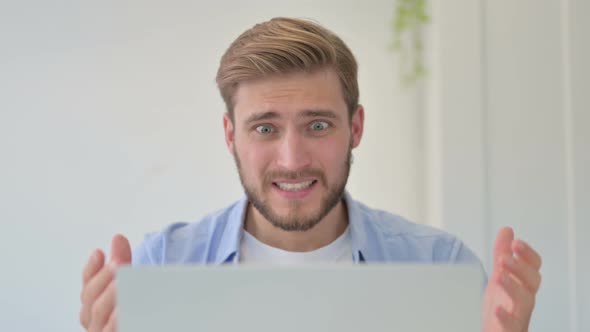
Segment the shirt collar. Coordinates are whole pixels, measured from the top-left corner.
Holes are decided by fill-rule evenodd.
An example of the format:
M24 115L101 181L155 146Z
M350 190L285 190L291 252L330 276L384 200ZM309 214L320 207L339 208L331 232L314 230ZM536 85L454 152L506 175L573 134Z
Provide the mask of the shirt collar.
M215 256L214 264L237 263L239 260L239 250L241 241L243 234L243 227L248 200L245 194L239 201L230 208L229 214L225 220L223 220L223 229L220 229L221 234L218 243L217 250Z
M367 235L367 231L364 218L361 213L359 203L352 199L351 195L345 190L344 198L348 212L348 218L351 235L353 258L353 263L364 263L368 255L371 252Z
M239 262L239 250L244 231L243 228L248 200L245 194L230 210L226 220L223 223L218 244L214 262L216 264L235 263ZM353 259L354 263L362 263L371 258L373 254L374 250L368 239L366 220L363 218L360 207L358 202L354 201L348 191L345 191L343 197L347 207L353 254Z

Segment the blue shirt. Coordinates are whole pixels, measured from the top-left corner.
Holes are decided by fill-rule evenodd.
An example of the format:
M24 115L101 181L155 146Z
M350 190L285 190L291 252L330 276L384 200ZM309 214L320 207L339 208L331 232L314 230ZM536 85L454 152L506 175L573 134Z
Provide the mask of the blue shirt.
M347 191L344 196L348 213L353 253L352 260L356 263L390 262L409 263L468 263L482 265L476 255L457 238L447 233L428 226L412 223L399 216L384 211L372 209L361 203L352 199ZM240 259L240 246L243 233L243 224L248 201L245 197L230 206L207 216L195 223L175 223L156 233L148 234L140 245L133 251L133 265L194 264L211 264L238 263Z

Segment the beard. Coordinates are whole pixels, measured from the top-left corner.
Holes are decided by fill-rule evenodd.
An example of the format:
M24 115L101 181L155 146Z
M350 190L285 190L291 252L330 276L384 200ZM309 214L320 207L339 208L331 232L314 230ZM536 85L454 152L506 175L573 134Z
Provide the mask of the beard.
M350 145L348 151L347 156L341 166L340 174L333 185L328 184L324 173L320 170L311 168L298 171L271 171L263 176L262 191L257 190L256 186L247 182L245 178L239 157L234 148L234 157L242 186L250 203L258 210L260 214L274 226L282 230L292 232L302 232L310 230L320 222L340 201L343 197L345 188L350 171L352 155L352 145ZM319 184L327 188L327 192L321 199L320 207L315 211L308 212L304 211L301 202L296 200L290 202L290 212L286 215L279 215L265 198L264 192L268 193L267 188L273 187L273 180L279 178L294 180L306 177L312 177L316 178Z

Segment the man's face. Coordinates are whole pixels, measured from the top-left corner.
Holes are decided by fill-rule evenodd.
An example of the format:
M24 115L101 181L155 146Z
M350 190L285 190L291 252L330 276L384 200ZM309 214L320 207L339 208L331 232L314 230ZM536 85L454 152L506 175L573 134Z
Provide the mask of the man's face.
M250 202L272 224L286 231L305 231L317 224L341 199L349 175L351 150L359 144L362 134L364 111L359 106L350 122L339 79L333 70L324 70L311 73L299 73L275 76L240 84L235 96L234 119L232 123L227 113L224 117L226 142L235 159L241 181Z

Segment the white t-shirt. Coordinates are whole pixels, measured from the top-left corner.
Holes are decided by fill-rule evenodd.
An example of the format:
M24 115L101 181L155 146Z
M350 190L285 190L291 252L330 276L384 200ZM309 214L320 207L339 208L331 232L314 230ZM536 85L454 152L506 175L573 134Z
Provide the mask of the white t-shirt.
M299 265L311 263L348 263L353 264L351 236L348 226L344 233L331 243L325 246L315 250L307 252L293 252L280 249L270 246L260 241L246 231L243 232L243 237L241 243L241 252L240 263L246 263L284 265Z

